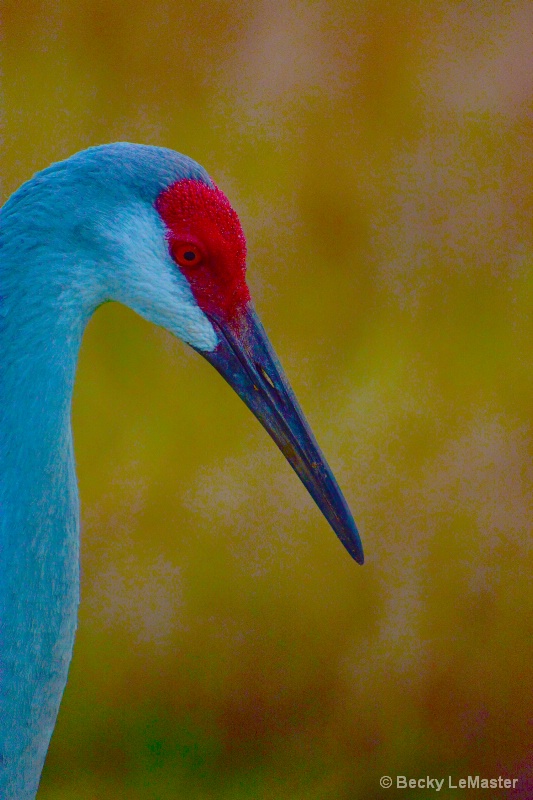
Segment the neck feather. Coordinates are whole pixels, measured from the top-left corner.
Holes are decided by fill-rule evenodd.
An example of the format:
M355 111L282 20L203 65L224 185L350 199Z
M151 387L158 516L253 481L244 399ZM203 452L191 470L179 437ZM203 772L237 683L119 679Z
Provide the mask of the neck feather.
M30 800L34 798L67 676L75 634L79 587L79 540L78 501L71 436L70 411L76 364L83 329L91 309L82 305L75 290L75 281L69 280L64 268L31 255L31 250L15 261L2 255L0 275L0 649L0 794L4 800Z

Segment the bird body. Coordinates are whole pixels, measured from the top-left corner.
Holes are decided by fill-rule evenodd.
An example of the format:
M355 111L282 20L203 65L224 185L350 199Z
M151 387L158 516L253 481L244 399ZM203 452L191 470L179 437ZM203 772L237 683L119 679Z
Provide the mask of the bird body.
M97 307L108 300L120 301L193 346L229 381L274 438L354 557L362 562L362 552L355 525L307 425L251 305L245 279L245 242L237 215L202 167L186 156L161 148L121 143L89 149L40 172L18 190L0 210L0 797L4 800L34 799L65 684L75 635L79 590L79 511L71 428L71 402L78 354L85 326Z

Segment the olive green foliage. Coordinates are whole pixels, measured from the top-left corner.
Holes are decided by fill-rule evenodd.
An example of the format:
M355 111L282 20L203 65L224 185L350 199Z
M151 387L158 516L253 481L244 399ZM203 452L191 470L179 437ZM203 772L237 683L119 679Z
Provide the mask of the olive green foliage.
M3 145L0 168L4 198L38 168L92 144L125 140L168 146L191 156L205 166L240 214L249 245L249 283L261 317L362 530L367 562L362 569L351 561L277 450L236 396L197 354L119 306L103 306L89 325L82 348L73 412L82 508L82 602L74 662L39 794L40 800L349 800L397 796L398 791L380 789L379 776L520 776L523 798L532 744L531 574L532 466L532 292L531 3L229 1L5 0L3 7Z

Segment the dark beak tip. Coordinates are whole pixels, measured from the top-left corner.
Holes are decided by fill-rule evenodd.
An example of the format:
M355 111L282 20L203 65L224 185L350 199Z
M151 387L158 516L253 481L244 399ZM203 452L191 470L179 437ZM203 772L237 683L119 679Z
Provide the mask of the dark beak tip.
M362 544L358 533L356 529L355 534L351 530L349 541L343 538L342 542L349 553L358 564L362 566L365 560Z

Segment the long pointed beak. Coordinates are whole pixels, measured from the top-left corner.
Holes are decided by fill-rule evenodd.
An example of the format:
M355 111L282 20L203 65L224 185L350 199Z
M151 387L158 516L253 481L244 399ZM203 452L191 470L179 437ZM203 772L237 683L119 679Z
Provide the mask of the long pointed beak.
M237 320L229 324L209 315L219 339L216 349L210 352L198 350L219 372L243 400L271 436L299 477L341 541L352 557L361 565L364 560L363 549L357 529L349 508L302 412L263 327L250 302Z

